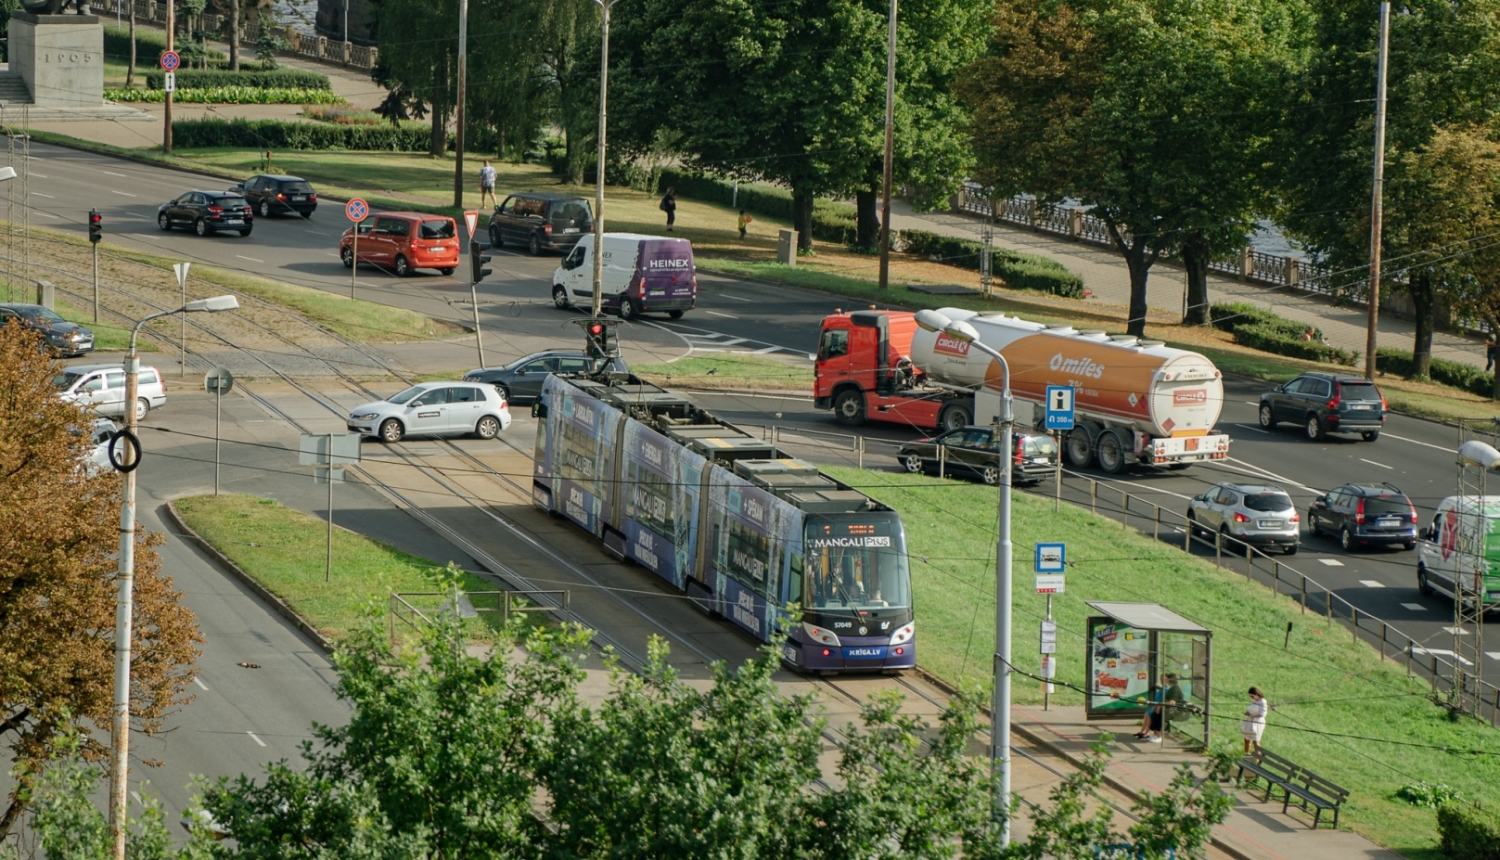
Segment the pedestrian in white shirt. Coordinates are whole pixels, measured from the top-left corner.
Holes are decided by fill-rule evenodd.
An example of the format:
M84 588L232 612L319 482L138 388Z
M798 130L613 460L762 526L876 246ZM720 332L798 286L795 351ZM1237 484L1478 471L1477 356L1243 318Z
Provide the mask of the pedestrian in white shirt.
M1266 724L1266 717L1269 707L1267 701L1257 688L1251 687L1248 692L1251 700L1244 713L1244 718L1241 723L1241 729L1244 740L1244 753L1249 754L1253 747L1256 752L1260 752L1260 743Z
M479 171L480 202L481 208L485 203L485 199L487 195L492 205L498 205L495 195L495 186L497 178L497 170L491 166L489 160L485 159Z

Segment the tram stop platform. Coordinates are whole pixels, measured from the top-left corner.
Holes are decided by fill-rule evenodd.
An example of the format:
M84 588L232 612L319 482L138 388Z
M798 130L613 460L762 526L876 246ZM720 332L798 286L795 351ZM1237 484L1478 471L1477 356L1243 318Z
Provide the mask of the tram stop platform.
M1133 739L1138 723L1086 721L1083 706L1051 707L1017 705L1012 708L1012 734L1071 762L1079 763L1105 733L1113 735L1112 756L1105 774L1107 787L1133 797L1143 790L1160 792L1168 786L1178 766L1187 761L1200 773L1206 771L1207 759L1179 738L1168 735L1160 745ZM1310 829L1311 817L1295 809L1283 815L1280 801L1265 803L1257 795L1228 783L1225 787L1232 790L1237 801L1227 821L1215 828L1212 854L1242 860L1402 860L1401 856L1355 833L1323 827Z

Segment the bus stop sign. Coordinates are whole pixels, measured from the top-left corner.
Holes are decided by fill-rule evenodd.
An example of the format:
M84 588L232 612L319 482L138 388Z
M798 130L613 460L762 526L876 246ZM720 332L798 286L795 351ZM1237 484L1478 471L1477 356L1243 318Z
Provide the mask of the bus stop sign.
M1075 426L1074 410L1074 390L1071 386L1049 385L1046 390L1045 413L1045 430L1071 431Z

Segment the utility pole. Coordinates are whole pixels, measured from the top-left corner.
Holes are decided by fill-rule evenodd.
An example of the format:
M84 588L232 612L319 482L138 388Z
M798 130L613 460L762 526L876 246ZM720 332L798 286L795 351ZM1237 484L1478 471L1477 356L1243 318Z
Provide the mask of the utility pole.
M1382 0L1379 13L1379 48L1378 52L1374 158L1371 212L1371 240L1365 372L1367 379L1373 380L1376 374L1380 291L1383 205L1383 180L1386 116L1390 7L1389 0Z
M464 172L463 168L465 144L466 67L468 0L459 0L459 26L457 59L456 152L454 182L454 207L463 207L464 179ZM346 36L347 40L347 16L346 18Z
M890 223L890 205L892 177L893 143L893 125L897 20L898 7L897 0L890 0L888 20L888 51L887 62L882 201L879 269L878 282L880 291L887 290L889 283Z
M172 151L172 107L174 95L174 91L168 90L164 95L164 111L163 144L164 152L170 155ZM166 36L167 52L174 52L175 11L175 0L166 0L167 15Z
M602 264L604 224L604 197L607 113L606 107L608 67L609 30L611 9L617 0L592 0L600 7L602 12L600 85L597 152L596 161L596 195L593 222L593 258L591 318L599 318L602 313Z

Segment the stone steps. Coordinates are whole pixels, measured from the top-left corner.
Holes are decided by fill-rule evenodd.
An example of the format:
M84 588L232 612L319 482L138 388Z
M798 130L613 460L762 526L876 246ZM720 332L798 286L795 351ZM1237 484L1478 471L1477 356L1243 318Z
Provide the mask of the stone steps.
M33 101L31 95L24 81L19 74L10 72L0 73L0 104L11 105L29 104Z

